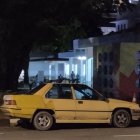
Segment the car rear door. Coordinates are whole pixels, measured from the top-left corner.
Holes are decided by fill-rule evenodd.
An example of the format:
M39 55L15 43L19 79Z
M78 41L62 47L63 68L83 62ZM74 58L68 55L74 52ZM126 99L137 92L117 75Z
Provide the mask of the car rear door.
M54 84L53 86L46 95L46 102L45 100L46 104L47 104L51 105L55 111L56 119L61 120L73 120L75 119L76 111L75 113L76 109L75 100L74 101L72 92L71 88L71 85L69 84Z
M79 120L103 120L108 119L109 115L109 107L108 102L103 100L99 100L99 98L94 92L92 89L85 85L80 84L78 85L74 85L73 87L75 95L76 101L75 99L76 107L76 119Z

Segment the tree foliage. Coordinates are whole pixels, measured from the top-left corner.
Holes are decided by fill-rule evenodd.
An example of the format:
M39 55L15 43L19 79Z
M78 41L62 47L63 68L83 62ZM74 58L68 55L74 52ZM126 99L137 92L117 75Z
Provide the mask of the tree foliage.
M127 0L67 0L1 0L0 3L0 64L0 78L1 80L0 85L0 89L13 89L17 87L17 80L22 69L28 68L29 56L31 49L35 46L46 46L47 50L53 53L67 50L71 47L70 43L72 39L77 38L93 36L101 35L102 34L99 28L100 24L103 20L101 16L102 12L106 12L112 9L113 4L115 11L119 7L126 9L126 5L130 6Z

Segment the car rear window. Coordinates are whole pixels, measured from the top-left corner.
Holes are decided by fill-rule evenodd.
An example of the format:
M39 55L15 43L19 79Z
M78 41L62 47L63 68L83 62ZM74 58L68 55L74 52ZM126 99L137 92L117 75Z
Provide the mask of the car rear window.
M44 82L43 84L41 84L38 86L29 91L28 94L34 94L46 85Z

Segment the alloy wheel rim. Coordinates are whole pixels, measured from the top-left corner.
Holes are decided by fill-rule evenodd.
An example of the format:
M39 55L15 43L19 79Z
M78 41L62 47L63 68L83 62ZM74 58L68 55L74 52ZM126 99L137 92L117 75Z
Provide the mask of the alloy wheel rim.
M48 116L44 114L42 114L38 116L37 123L39 127L43 127L44 128L48 127L49 123L50 125L50 120Z
M117 116L117 123L122 126L125 125L129 124L128 123L128 119L129 120L126 114L124 113L119 113Z

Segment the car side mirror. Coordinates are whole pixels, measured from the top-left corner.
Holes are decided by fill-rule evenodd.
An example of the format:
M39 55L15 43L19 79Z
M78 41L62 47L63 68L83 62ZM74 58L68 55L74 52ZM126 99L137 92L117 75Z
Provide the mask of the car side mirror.
M107 98L104 96L100 96L100 100L103 101L109 102L108 98Z

